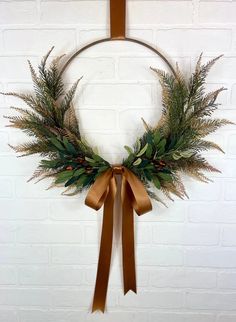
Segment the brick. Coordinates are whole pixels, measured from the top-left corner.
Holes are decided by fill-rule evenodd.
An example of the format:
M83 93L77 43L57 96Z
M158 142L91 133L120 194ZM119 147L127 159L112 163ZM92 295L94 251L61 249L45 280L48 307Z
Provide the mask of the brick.
M187 266L198 267L203 267L230 268L234 268L236 264L236 251L225 248L214 248L210 247L212 248L198 248L200 249L193 248L195 249L188 248L186 251L186 256L185 261Z
M216 245L219 240L219 227L211 225L183 224L164 224L158 223L153 228L153 239L155 243L162 244L172 244L179 245L177 244L190 245Z
M49 306L50 304L50 294L48 290L46 289L23 289L18 288L6 289L1 288L0 291L0 304L3 305L25 306Z
M21 243L81 243L83 237L82 235L82 231L79 225L71 224L59 224L55 223L45 224L36 223L34 224L23 224L18 227L17 232L17 241Z
M214 201L218 200L221 194L222 190L222 185L220 180L214 178L214 182L207 184L199 182L198 183L195 179L194 182L189 180L188 182L186 179L185 186L187 191L190 199L192 201ZM190 184L191 181L191 186Z
M80 84L83 83L88 84L92 79L92 81L108 79L113 79L115 75L115 63L113 58L107 57L97 57L97 55L94 57L81 57L79 56L73 60L73 61L67 68L64 75L65 79L71 82L75 81L83 76L83 78L79 84L77 92L80 96L80 89L82 85Z
M193 8L190 1L132 1L128 3L127 9L129 13L129 24L187 24L191 24L193 18L192 16L193 12ZM176 14L176 9L178 10L178 14Z
M116 310L117 311L113 311L113 307L109 309L109 314L104 315L98 314L91 314L88 316L86 321L89 322L111 322L109 321L115 322L126 321L126 320L130 322L147 322L148 316L147 312L134 312L130 310L131 311L124 311L124 312Z
M104 18L107 9L107 5L105 1L93 2L95 1L82 1L78 2L74 1L67 1L66 7L63 1L62 2L56 1L56 11L55 8L55 1L48 1L46 2L42 2L41 7L41 23L46 24L78 24L78 23L82 24L86 23L87 24L98 24L105 25L106 21Z
M37 7L35 1L16 1L12 2L6 1L7 2L3 1L0 4L0 24L31 24L35 23L36 20L37 22Z
M44 263L48 263L48 248L41 246L19 245L14 246L2 245L4 246L0 246L1 255L0 262L2 264L23 264L36 263L40 264Z
M0 68L2 72L1 71L0 79L4 77L5 80L14 81L30 81L31 79L30 73L29 70L27 63L27 59L31 60L32 64L35 65L35 59L32 59L34 58L28 56L27 58L19 57L8 57L3 56L1 57L0 58Z
M69 309L71 310L59 309L53 309L47 310L44 308L39 309L35 309L31 308L31 309L22 308L19 312L19 316L20 322L54 322L52 321L62 322L66 321L67 322L77 322L78 320L82 321L86 321L86 317L87 313L85 311L81 310L75 310Z
M232 272L220 272L218 278L218 284L219 288L226 289L236 289L236 273Z
M13 182L12 178L8 178L0 177L0 198L11 198L14 194L14 189Z
M226 226L223 228L222 239L222 245L227 246L235 246L236 244L236 226L232 225L230 226Z
M11 150L9 146L8 145L9 141L9 137L7 132L3 131L0 131L0 153L9 153Z
M195 203L189 205L188 216L189 220L192 222L218 223L236 223L236 219L235 215L236 211L236 206L234 203L230 203L222 202L217 201L217 202Z
M236 317L235 313L234 315L223 314L219 316L217 320L217 322L234 322L236 318Z
M225 81L223 80L230 80L235 78L236 67L236 58L234 57L227 57L225 56L218 61L216 63L212 68L207 78L209 82L212 82L213 81L218 83L223 82ZM214 57L204 57L204 61L209 61L209 60Z
M121 129L126 130L131 130L135 131L135 129L141 131L142 127L143 129L143 124L141 118L145 119L147 123L152 125L156 124L159 119L159 111L156 109L147 109L149 108L141 109L132 109L125 110L119 113L119 124ZM129 121L132 120L132 122Z
M142 265L167 266L181 266L183 263L183 251L181 248L173 246L161 246L149 247L145 246L147 247L138 247L136 252L137 254L137 261L138 265Z
M116 128L116 122L117 124L116 116L116 112L115 110L89 109L90 108L82 110L80 108L79 113L79 115L81 124L81 128L85 129L86 130L112 130Z
M206 1L202 1L200 2L199 13L199 19L200 23L204 23L211 24L209 23L218 24L224 24L235 23L235 16L234 14L236 10L236 5L234 2L218 1L220 2L215 1L210 2Z
M231 104L234 106L236 103L236 85L235 83L232 87L231 96Z
M156 38L158 47L163 48L168 52L180 54L193 53L199 54L200 48L204 48L204 52L218 52L230 50L231 46L231 30L222 29L165 29L163 30L158 30Z
M97 247L87 246L78 246L72 245L70 246L53 246L52 249L52 262L55 264L97 264L98 255L98 251Z
M179 292L171 291L140 291L137 295L133 292L129 292L125 297L122 294L119 298L119 302L120 306L125 307L132 307L137 308L141 306L144 308L150 308L154 307L161 308L179 308L183 307L183 293Z
M16 232L16 225L12 223L0 223L0 232L1 230L0 239L0 243L8 243L15 242Z
M19 29L8 29L3 32L5 50L8 52L20 53L21 52L32 52L45 54L52 46L56 46L53 52L54 55L59 55L63 53L69 54L75 47L76 43L76 36L75 29Z
M17 283L17 275L16 268L11 266L1 265L0 270L0 285L13 285ZM1 318L1 313L0 316Z
M157 269L154 271L150 271L150 285L153 287L158 287L184 288L191 288L195 289L202 288L210 289L216 287L216 273L213 271L208 271L184 268L179 268L171 269L167 268Z
M236 293L216 293L212 292L207 293L199 292L188 292L186 295L186 302L187 308L194 309L198 309L219 310L233 310L235 309L236 299Z
M21 175L25 175L32 176L32 175L34 171L37 167L39 161L38 158L34 157L23 158L19 158L18 159L16 155L10 156L6 155L0 157L0 175L14 176Z
M1 202L1 208L0 219L15 220L19 220L19 221L27 219L32 220L37 220L46 219L48 216L49 205L47 201L44 201L43 203L38 200L14 200L14 201L7 199L2 199Z
M236 188L236 181L234 181L228 180L225 185L225 200L236 200L235 190Z
M17 322L19 321L18 318L17 312L12 309L2 309L0 312L0 320L6 322Z
M176 313L178 312L172 313L165 313L157 312L154 312L150 313L150 322L152 321L165 322L190 322L188 321L195 322L199 322L199 320L202 322L215 322L215 317L213 314L191 313Z
M97 106L107 107L111 108L113 106L128 106L126 105L133 106L149 106L152 104L151 95L151 87L148 85L141 85L131 84L128 86L125 84L90 84L86 86L83 92L82 106L94 105Z
M49 267L45 266L41 267L35 267L37 266L29 267L25 266L18 269L19 283L22 285L34 285L49 286L47 285L61 286L59 285L66 286L81 285L84 281L84 271L78 268L74 267L64 266L66 267L59 267L55 266Z
M91 298L92 294L91 290L74 289L62 288L60 289L54 289L52 293L53 305L55 307L84 307L88 308L91 304ZM116 294L113 292L109 292L109 296L107 299L107 305L108 309L111 306L115 306L116 302Z

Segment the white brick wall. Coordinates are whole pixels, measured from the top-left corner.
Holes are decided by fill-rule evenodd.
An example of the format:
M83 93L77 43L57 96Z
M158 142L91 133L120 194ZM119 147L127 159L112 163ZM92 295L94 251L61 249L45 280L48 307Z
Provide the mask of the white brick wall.
M85 195L71 198L60 196L61 189L45 190L49 183L43 182L36 185L26 182L37 164L38 157L18 159L6 144L20 142L25 137L18 131L5 128L7 121L1 117L9 112L9 106L18 104L18 100L0 96L0 322L111 322L236 322L236 126L228 126L213 137L225 149L226 155L211 152L208 157L223 173L213 176L214 183L206 185L185 179L191 200L170 202L168 209L155 204L152 212L136 219L137 265L138 294L127 294L124 298L122 288L120 251L116 248L112 267L108 299L108 314L102 315L89 313L93 293L98 254L102 210L97 213L83 204ZM65 73L66 80L71 82L84 75L79 87L76 103L82 129L92 143L99 146L103 155L113 162L118 162L124 154L122 145L131 143L142 129L141 116L152 123L156 122L160 114L160 88L149 66L165 68L164 64L148 50L134 44L118 42L102 44L89 50L76 59ZM217 115L236 121L236 1L166 0L128 0L128 35L136 37L159 47L168 54L172 62L179 61L185 73L189 73L202 50L206 60L223 53L224 57L213 69L207 84L209 90L223 85L229 89L220 98L222 105ZM35 65L52 45L56 45L55 54L71 53L86 43L109 35L108 0L24 0L0 0L0 90L28 90L32 87L26 61L29 57Z

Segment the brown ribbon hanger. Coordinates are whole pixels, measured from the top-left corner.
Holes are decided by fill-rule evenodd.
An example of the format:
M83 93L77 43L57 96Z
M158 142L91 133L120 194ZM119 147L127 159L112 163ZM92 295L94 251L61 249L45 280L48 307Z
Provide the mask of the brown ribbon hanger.
M143 184L135 174L122 165L118 165L112 167L100 175L96 180L88 192L85 202L86 205L96 210L100 209L103 205L103 219L100 248L95 289L92 308L92 312L99 310L104 312L105 308L108 285L111 259L113 234L113 212L114 204L117 193L121 193L122 237L123 278L124 286L124 295L130 290L136 293L135 253L134 248L134 223L133 208L139 216L151 210L152 206L148 195ZM126 0L110 0L110 37L95 41L86 45L74 53L65 64L61 70L60 75L62 74L75 57L87 49L102 42L123 40L136 43L146 47L151 50L161 58L167 65L175 76L174 69L169 61L160 51L148 44L136 39L126 37ZM119 190L117 185L116 176L121 176L121 189Z

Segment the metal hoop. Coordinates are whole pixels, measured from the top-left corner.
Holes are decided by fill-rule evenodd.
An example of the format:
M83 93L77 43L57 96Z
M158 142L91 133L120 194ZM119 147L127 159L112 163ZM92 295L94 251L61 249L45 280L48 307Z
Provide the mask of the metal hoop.
M61 70L60 75L61 76L64 72L68 66L72 61L75 58L81 53L87 49L91 47L104 42L113 41L126 41L136 43L145 47L151 50L152 51L162 59L167 65L175 77L176 75L176 73L174 68L170 62L164 55L164 54L150 45L141 41L136 39L126 37L121 39L117 38L106 38L98 40L88 44L81 48L72 55L64 65Z

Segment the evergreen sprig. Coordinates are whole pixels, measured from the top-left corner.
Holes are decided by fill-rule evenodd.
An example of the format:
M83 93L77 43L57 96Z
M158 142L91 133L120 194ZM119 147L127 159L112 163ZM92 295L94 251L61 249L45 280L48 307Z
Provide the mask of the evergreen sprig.
M233 123L224 119L212 118L212 114L219 105L216 101L218 96L225 88L221 88L209 93L205 93L205 82L210 69L220 57L216 58L205 64L201 63L201 55L189 80L185 78L177 65L175 75L156 69L152 69L159 78L162 89L162 115L156 126L151 127L144 121L145 133L138 139L133 147L125 146L129 156L123 161L123 165L135 173L142 181L146 187L150 197L162 202L158 195L150 189L150 182L172 200L172 194L184 199L187 194L181 179L181 172L204 182L211 181L206 177L205 172L219 172L216 168L209 164L200 152L215 149L224 152L216 143L206 140L205 137L225 125ZM53 185L63 184L68 190L73 189L71 194L79 193L83 189L89 187L101 173L108 169L111 165L94 151L91 147L81 136L78 122L73 105L73 99L80 79L74 83L68 91L64 91L64 83L60 70L61 56L55 59L48 65L48 59L53 49L53 47L42 60L38 68L38 74L29 61L29 66L34 88L33 94L21 94L12 92L3 94L17 97L26 103L27 108L11 107L19 114L15 116L8 116L10 126L22 130L30 137L30 141L11 148L24 155L40 154L43 158L31 179L53 178Z

